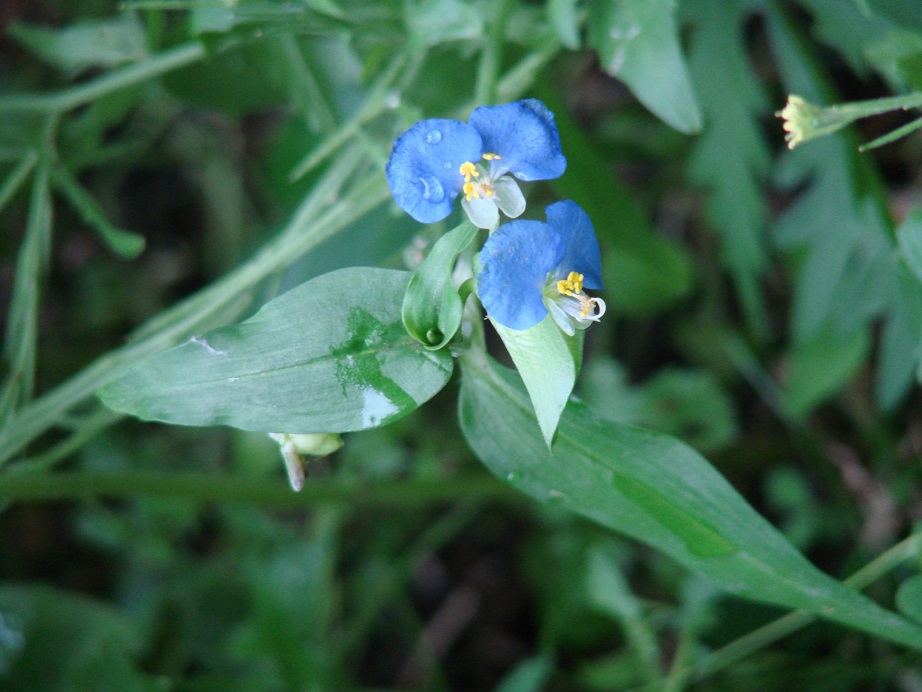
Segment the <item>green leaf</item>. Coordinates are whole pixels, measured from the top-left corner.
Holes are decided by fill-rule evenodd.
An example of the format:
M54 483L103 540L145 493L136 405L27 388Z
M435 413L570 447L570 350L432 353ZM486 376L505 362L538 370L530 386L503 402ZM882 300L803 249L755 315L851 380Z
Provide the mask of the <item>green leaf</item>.
M144 58L146 54L144 29L135 14L126 12L115 18L79 21L63 29L48 28L21 23L12 23L8 30L9 35L24 47L50 64L70 72L76 72L92 67L110 67Z
M547 656L541 656L528 659L516 665L500 682L495 689L495 692L538 692L545 688L552 669L552 662Z
M563 45L570 50L579 50L581 44L579 30L577 0L548 0L547 7L548 18L552 27Z
M596 0L590 5L589 28L589 42L598 52L603 69L609 74L624 81L641 103L672 127L686 134L698 132L702 125L702 117L693 90L681 48L675 16L676 4L674 0Z
M140 647L140 637L121 614L96 601L46 586L4 584L0 589L0 686L7 690L70 689L150 690L162 689L140 671L135 659Z
M481 38L484 32L483 14L473 7L458 0L409 0L406 4L405 16L411 34L421 40L424 45L432 46L449 41L469 40Z
M770 165L770 152L765 140L763 122L769 108L765 93L752 69L746 50L744 31L750 11L744 4L729 0L703 0L683 5L683 9L696 23L690 47L689 64L707 125L701 137L695 140L689 164L689 174L693 181L707 188L706 211L709 223L721 234L721 260L736 281L739 295L753 332L764 338L769 331L758 283L768 264L768 246L766 234L767 208L763 189Z
M503 341L529 393L546 444L550 447L561 415L572 391L581 366L584 335L583 331L578 331L571 337L563 333L549 314L538 325L524 330L509 329L491 319L493 325Z
M922 283L922 208L916 208L909 213L897 231L898 248L903 259L918 280Z
M696 452L673 438L603 419L582 403L571 401L561 420L553 455L544 443L518 375L473 352L464 359L460 411L462 430L473 450L492 472L532 497L570 510L602 525L650 545L738 596L807 612L922 650L922 630L814 568L784 537L766 521Z
M349 268L322 275L272 300L245 322L215 330L137 363L100 390L99 396L108 407L140 418L187 425L228 425L249 430L292 433L343 432L379 426L399 419L432 397L446 384L454 368L450 354L426 350L407 334L400 319L400 306L410 273L374 268Z
M471 243L479 230L468 221L464 222L440 238L435 244L429 254L417 269L410 281L403 301L402 314L403 322L408 332L428 349L439 349L445 346L455 334L461 322L463 304L452 281L452 269L457 258Z
M922 622L922 573L909 578L900 585L895 598L896 604L899 610L907 616L919 622Z
M867 355L870 347L870 337L866 331L859 330L846 337L828 333L824 333L795 350L790 359L783 397L784 406L794 418L801 418L816 406L839 391L854 374Z
M830 338L830 334L857 344L856 331L868 331L882 318L893 324L887 345L886 356L877 373L876 394L881 405L894 406L912 381L912 370L903 365L914 360L916 345L899 336L911 328L908 323L901 273L896 266L892 223L879 175L867 157L858 153L854 137L847 129L804 145L780 157L775 179L785 191L804 190L771 226L775 244L791 256L795 275L795 291L790 320L796 349L808 348L811 341ZM818 66L810 45L781 11L767 14L767 31L786 93L795 93L814 103L833 103L839 100Z

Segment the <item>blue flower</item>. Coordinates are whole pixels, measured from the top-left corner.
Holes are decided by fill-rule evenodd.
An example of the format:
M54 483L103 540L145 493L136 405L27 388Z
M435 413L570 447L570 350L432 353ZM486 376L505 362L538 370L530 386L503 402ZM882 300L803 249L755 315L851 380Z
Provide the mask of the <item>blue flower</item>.
M561 176L566 167L553 114L539 100L529 99L492 107L480 107L473 111L468 123L444 119L431 119L417 122L395 142L386 169L387 180L397 204L419 222L430 223L447 218L457 196L463 194L462 206L474 224L481 228L495 229L499 222L499 211L514 219L525 210L525 199L512 176L524 181L552 179Z
M600 250L589 217L575 202L568 200L551 204L546 210L547 222L520 220L509 222L488 238L480 254L481 269L477 277L478 294L489 316L505 327L520 330L535 326L550 313L561 329L569 335L586 328L601 318L605 311L604 301L586 295L583 288L602 289Z

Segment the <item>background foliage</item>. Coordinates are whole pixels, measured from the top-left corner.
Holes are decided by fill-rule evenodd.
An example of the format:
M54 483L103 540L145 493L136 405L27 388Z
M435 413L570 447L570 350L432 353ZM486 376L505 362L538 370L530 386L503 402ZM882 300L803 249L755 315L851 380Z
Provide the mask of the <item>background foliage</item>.
M921 420L917 380L922 332L922 218L918 172L919 134L861 154L857 147L914 121L901 110L787 151L776 112L791 92L822 105L922 91L922 14L903 1L525 0L293 0L72 2L15 0L0 7L0 279L6 323L0 417L0 678L9 689L347 689L356 687L483 689L780 689L922 689L917 628L884 615L838 582L865 588L875 602L920 622ZM303 492L287 489L277 445L264 435L223 428L180 428L129 420L103 406L93 393L138 361L214 328L242 321L286 288L331 316L361 300L362 277L347 295L332 280L305 281L344 267L415 268L450 223L420 228L390 202L382 171L393 139L421 117L465 117L473 106L539 97L555 112L569 166L563 178L527 188L531 206L571 197L590 214L602 245L608 315L588 333L578 398L566 409L554 460L548 456L519 384L490 361L469 357L459 377L446 351L426 352L408 338L400 351L447 386L430 403L390 426L348 434L342 451L313 463ZM754 516L753 507L831 578L781 599L860 630L730 596L741 555L778 568L762 587L784 595L819 577L769 528L732 534L737 556L730 560L721 523ZM602 468L613 473L618 491L658 520L645 525L612 510L611 493L587 484ZM687 475L683 485L643 483L618 471ZM310 345L310 321L271 336ZM673 435L707 457L745 501L692 449L622 422ZM401 288L409 275L375 270ZM499 341L489 335L492 355L508 363ZM400 310L378 295L375 310ZM544 475L521 475L527 459Z

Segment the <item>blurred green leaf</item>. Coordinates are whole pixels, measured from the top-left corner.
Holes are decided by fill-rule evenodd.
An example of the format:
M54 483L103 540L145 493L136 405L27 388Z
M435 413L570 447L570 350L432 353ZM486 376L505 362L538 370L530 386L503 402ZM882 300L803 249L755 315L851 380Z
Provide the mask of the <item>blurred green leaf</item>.
M190 29L193 34L224 33L236 30L244 37L261 36L281 33L290 34L326 34L350 28L352 23L343 18L335 6L327 2L288 2L284 0L237 0L223 3L212 0L191 0L189 17Z
M553 503L652 546L739 596L807 612L922 650L922 630L882 608L813 567L778 531L756 513L700 455L672 438L600 418L586 406L571 400L562 418L553 455L544 444L520 379L515 373L491 362L484 354L465 357L460 408L462 431L479 458L498 476L539 501Z
M210 56L205 60L165 75L162 81L172 95L191 105L224 111L232 116L239 116L274 105L288 102L291 88L290 81L292 77L288 67L278 60L276 38L267 37L258 41L232 47Z
M581 388L582 395L590 405L608 418L624 423L637 425L675 436L702 452L714 451L724 448L736 438L737 428L732 402L713 375L705 370L682 370L674 368L663 368L639 385L631 385L623 368L614 360L596 356L589 363L584 372Z
M918 208L911 211L897 230L898 249L903 259L918 280L922 283L922 208Z
M896 604L899 610L908 617L922 623L922 573L909 578L902 583L899 588L896 595Z
M870 335L864 330L855 332L846 338L832 334L824 333L793 352L788 362L783 391L783 402L786 409L795 419L800 419L829 397L837 393L854 374L867 357L870 347Z
M405 332L399 311L410 273L367 268L348 268L320 276L270 301L246 322L212 331L134 365L98 392L107 407L147 420L158 420L184 425L228 425L249 430L292 433L341 432L384 425L402 417L435 395L447 382L454 368L450 354L428 351Z
M764 91L752 69L744 40L744 27L750 11L744 4L728 0L706 0L682 5L695 24L689 59L695 89L701 100L706 126L702 135L695 140L689 164L689 178L708 189L706 208L708 220L721 234L721 259L736 281L740 297L751 326L763 338L767 335L768 327L758 283L768 264L768 244L765 236L768 213L762 188L770 167L770 156L760 120L769 109Z
M0 588L0 685L6 690L17 691L64 689L105 690L161 690L163 686L140 672L136 659L140 645L138 633L123 615L94 600L45 586L22 584L2 584Z
M104 19L82 20L60 29L43 27L22 23L12 23L7 30L9 35L23 46L50 64L68 72L75 73L91 67L112 67L128 62L139 60L146 56L146 40L143 26L134 13L125 12L116 17Z
M568 336L562 332L551 316L547 315L538 325L524 330L509 329L491 319L492 324L501 338L527 388L545 441L550 448L562 412L572 391L581 366L584 336L584 332L577 330L573 336Z
M484 32L483 14L475 7L459 0L405 0L405 14L408 26L413 35L425 45L432 46L449 41L474 40L481 38Z
M403 322L410 334L427 348L440 349L452 339L460 326L463 307L461 299L452 281L452 270L458 255L466 249L476 236L478 229L466 219L457 227L440 238L414 274L409 283L402 307Z
M548 0L547 5L548 18L552 27L563 45L570 50L578 50L581 44L578 20L578 0Z
M693 90L686 63L682 53L675 13L677 6L675 0L593 0L589 9L589 43L598 53L603 68L607 73L624 81L641 103L672 127L686 134L698 132L702 125L702 116Z
M795 289L791 320L795 350L817 353L820 347L809 342L842 341L837 347L840 384L849 376L845 366L855 367L861 338L855 332L869 331L872 321L882 317L899 329L892 329L886 352L888 360L882 363L875 386L879 403L893 406L904 394L912 376L911 370L900 365L914 361L917 344L895 336L905 331L905 321L900 273L895 267L893 230L878 176L867 157L858 153L853 138L845 131L803 145L781 157L775 177L784 190L804 189L773 224L773 237L778 246L795 258ZM766 26L786 89L818 104L837 101L809 46L784 13L772 13ZM808 385L795 396L795 408L803 412L811 399L817 404L823 397L819 389L834 390L827 366L822 387Z
M539 692L545 689L552 669L552 662L545 656L525 660L514 667L500 682L494 689L494 692Z

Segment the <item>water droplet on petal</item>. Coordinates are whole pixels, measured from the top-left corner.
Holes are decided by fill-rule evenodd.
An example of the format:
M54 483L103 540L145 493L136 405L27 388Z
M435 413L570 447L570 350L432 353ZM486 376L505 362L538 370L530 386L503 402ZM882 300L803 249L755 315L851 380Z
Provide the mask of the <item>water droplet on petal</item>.
M431 176L427 178L419 178L422 188L422 197L432 203L439 203L444 199L445 195L443 188L439 181L435 178Z
M440 130L432 130L426 135L425 140L428 144L436 144L440 142L442 137Z

